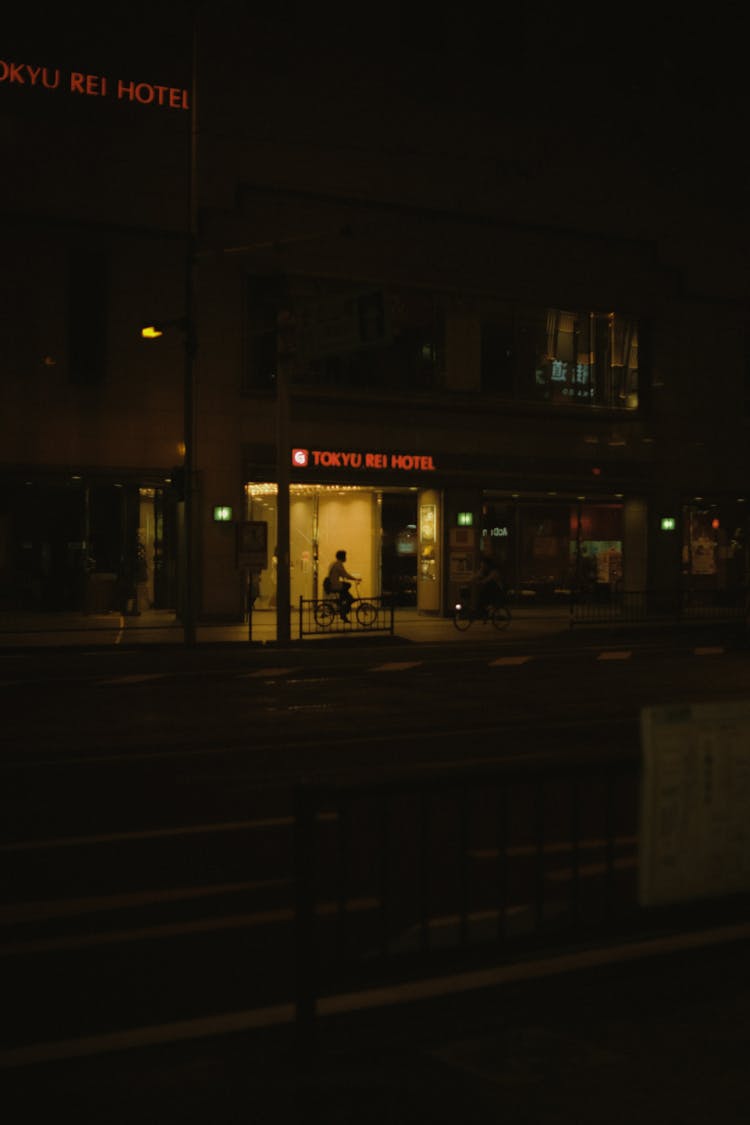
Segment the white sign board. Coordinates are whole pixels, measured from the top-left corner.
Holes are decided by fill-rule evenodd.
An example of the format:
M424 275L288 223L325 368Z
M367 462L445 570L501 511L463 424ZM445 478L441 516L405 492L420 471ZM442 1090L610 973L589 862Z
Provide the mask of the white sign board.
M750 701L654 707L644 708L641 714L642 763L639 844L639 899L644 906L750 891Z

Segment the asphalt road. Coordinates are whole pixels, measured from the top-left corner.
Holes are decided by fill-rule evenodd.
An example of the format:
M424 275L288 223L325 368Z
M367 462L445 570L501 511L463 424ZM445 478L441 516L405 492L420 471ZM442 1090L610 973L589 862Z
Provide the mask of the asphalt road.
M99 1047L113 1037L205 1020L214 1028L237 1012L287 1020L293 993L293 788L300 783L460 776L466 768L574 760L637 762L640 708L649 704L745 699L750 675L747 653L718 644L677 644L657 638L641 644L590 639L562 646L436 647L373 645L267 652L230 650L4 653L0 673L5 732L0 767L3 796L2 860L5 888L0 956L7 979L5 1058L15 1063ZM535 885L569 886L572 862L583 888L599 885L606 849L598 816L603 791L594 789L577 830L589 851L574 859L565 815L553 819L540 852L529 835L535 806L516 793L517 823L498 852L492 812L475 808L471 838L460 845L475 863L476 925L484 925L489 863L512 866L513 900L503 924L526 925ZM623 899L634 893L637 780L633 770L623 782L609 861ZM440 899L428 905L437 918L449 918L456 902L448 894L453 812L432 809L432 865L441 870ZM347 909L347 941L371 942L374 894L360 894ZM409 814L402 811L395 835L402 844L408 837ZM332 885L319 908L333 917L336 888ZM358 864L356 845L346 859L350 874ZM374 814L361 806L361 825ZM409 931L402 916L399 940Z

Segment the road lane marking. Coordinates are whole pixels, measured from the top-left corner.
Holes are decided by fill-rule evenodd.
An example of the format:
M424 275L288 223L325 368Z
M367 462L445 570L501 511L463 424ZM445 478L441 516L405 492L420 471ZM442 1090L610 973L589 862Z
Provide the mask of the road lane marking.
M704 655L713 655L724 654L725 650L723 647L717 646L705 646L703 647L696 647L694 650L694 654L699 656Z
M0 958L33 955L65 950L69 951L142 941L162 939L191 934L207 933L225 930L248 928L291 922L295 911L290 907L269 911L215 917L188 922L163 923L156 925L107 932L34 939L0 945Z
M123 842L236 831L237 830L259 830L278 827L288 827L294 823L292 815L287 815L273 818L201 824L135 831L22 841L0 844L0 853L51 849L55 850L64 847L93 846L105 843Z
M240 674L237 678L272 678L290 675L295 672L299 671L299 667L272 667L270 668L260 669Z
M392 662L376 666L375 666L370 670L375 672L386 671L399 671L406 670L420 666L424 662L420 661L413 662Z
M296 917L295 906L283 906L275 909L212 917L188 921L169 922L118 930L17 941L0 945L0 958L44 954L55 951L88 949L112 945L172 938L178 936L216 932L235 929L247 929L293 923ZM352 914L374 912L382 909L380 898L370 896L347 899L343 912ZM319 917L338 917L341 912L341 903L337 901L316 903L315 914Z
M284 878L208 885L175 889L171 888L84 898L25 902L3 906L0 910L0 925L7 926L36 921L46 921L56 918L79 916L91 913L118 911L149 906L154 904L173 903L247 891L267 890L291 886L292 879Z
M609 651L600 652L597 657L597 660L602 661L609 661L626 660L630 659L633 651L617 650Z
M139 673L123 674L108 678L96 681L99 686L147 682L163 678L168 674L163 672L155 673Z
M530 656L504 656L496 659L490 662L490 666L518 666L530 662L533 658Z
M271 828L290 828L294 823L294 815L288 814L282 816L240 821L233 821L180 826L172 828L153 829L125 832L22 841L0 844L0 853L42 850L56 850L64 847L95 846L105 843L125 842L215 833L232 832L239 830L252 831L262 831ZM338 819L336 811L320 811L315 815L318 822L332 822Z
M119 1051L178 1042L188 1040L292 1023L295 1017L295 1006L292 1002L253 1010L231 1012L215 1016L204 1017L101 1034L14 1048L0 1052L0 1067L9 1068L64 1059L88 1057Z
M743 923L696 931L559 954L481 969L321 997L318 1001L318 1014L322 1017L382 1008L455 994L459 994L529 980L542 979L577 971L639 960L668 953L722 945L749 938L750 925ZM64 1059L88 1057L137 1048L160 1045L293 1023L296 1013L294 1003L284 1003L261 1008L242 1010L74 1038L13 1047L0 1051L0 1067L7 1069Z
M582 840L577 845L570 841L547 842L540 849L534 844L509 846L501 853L498 848L474 849L467 850L466 855L477 861L485 860L496 861L501 854L510 858L529 857L542 853L546 855L566 855L574 851L589 851L602 850L607 847L607 841L603 838ZM634 835L624 835L615 837L611 844L616 847L634 847L639 839Z

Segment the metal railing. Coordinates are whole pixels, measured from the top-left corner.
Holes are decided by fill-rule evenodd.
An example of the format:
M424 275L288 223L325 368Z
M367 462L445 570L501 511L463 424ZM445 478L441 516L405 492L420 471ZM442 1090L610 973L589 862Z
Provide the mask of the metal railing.
M536 953L547 956L569 950L747 921L750 911L748 894L647 908L639 903L638 839L640 758L630 756L559 764L511 763L485 770L346 786L305 785L297 788L295 811L295 1005L298 1042L303 1052L314 1046L318 1009L335 998L385 989L391 1003L397 986L495 967Z
M306 636L347 635L362 633L386 632L394 634L394 608L392 599L379 596L364 598L356 598L346 621L340 615L337 601L329 597L310 599L299 597L299 638Z
M348 787L305 786L297 789L295 818L296 892L296 1013L301 1038L313 1032L319 999L337 992L397 983L506 959L516 953L608 933L627 924L637 912L636 812L639 765L635 758L539 768L517 766L449 776L385 781Z
M723 591L661 591L657 590L613 591L607 590L597 594L573 593L571 600L571 625L591 623L665 621L669 622L712 621L720 622L743 621L748 613L747 593L743 590Z

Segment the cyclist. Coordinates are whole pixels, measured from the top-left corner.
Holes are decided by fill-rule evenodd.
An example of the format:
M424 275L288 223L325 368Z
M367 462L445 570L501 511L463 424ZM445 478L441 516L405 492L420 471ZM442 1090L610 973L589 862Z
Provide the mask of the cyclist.
M349 592L351 587L351 581L356 581L356 577L348 572L345 565L347 556L346 550L338 550L328 572L328 591L339 596L342 621L348 621L353 599Z
M502 581L499 571L491 555L487 554L481 557L479 570L473 580L476 611L481 616L486 617L490 606L503 603L504 595Z

